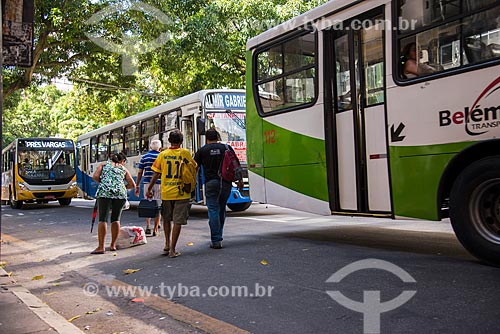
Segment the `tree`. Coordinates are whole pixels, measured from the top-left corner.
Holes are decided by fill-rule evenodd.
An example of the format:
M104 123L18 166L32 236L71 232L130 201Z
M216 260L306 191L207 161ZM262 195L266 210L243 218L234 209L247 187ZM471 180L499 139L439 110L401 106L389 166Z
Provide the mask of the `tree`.
M8 98L15 91L29 87L33 81L38 85L69 72L76 67L98 48L85 36L83 28L85 20L98 6L89 1L57 0L36 0L35 5L35 17L33 65L28 68L7 67L4 71L4 98Z
M13 108L4 110L3 117L3 124L6 125L3 130L3 136L2 141L3 147L17 137L44 137L56 135L57 127L51 119L51 113L52 107L61 96L61 93L55 87L51 86L38 87L34 86L18 95L18 102Z
M259 33L326 1L290 0L145 0L141 2L130 0L36 0L35 5L35 42L33 67L25 69L11 67L4 69L4 140L13 136L54 135L58 133L71 138L103 125L131 115L167 101L205 88L243 88L245 84L245 42ZM53 88L40 86L64 75L75 83L75 90L66 94L53 92ZM133 76L123 72L122 64L126 59L138 67ZM145 46L159 36L167 36L151 51ZM160 12L153 12L137 7L137 3L148 4ZM58 100L40 100L40 96L50 91ZM22 120L30 120L43 125L35 130L30 127ZM102 14L97 23L87 24L95 14ZM104 48L97 44L97 37L102 37L107 43ZM159 19L165 16L169 18L168 22ZM34 104L27 100L39 101Z

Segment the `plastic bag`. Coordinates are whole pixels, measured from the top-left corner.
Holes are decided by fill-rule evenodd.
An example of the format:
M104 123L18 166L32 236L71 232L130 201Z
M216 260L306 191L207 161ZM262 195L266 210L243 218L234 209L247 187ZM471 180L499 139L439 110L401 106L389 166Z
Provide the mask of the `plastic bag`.
M121 249L139 245L142 245L147 243L145 232L142 227L132 226L124 226L120 228L117 240L117 247Z

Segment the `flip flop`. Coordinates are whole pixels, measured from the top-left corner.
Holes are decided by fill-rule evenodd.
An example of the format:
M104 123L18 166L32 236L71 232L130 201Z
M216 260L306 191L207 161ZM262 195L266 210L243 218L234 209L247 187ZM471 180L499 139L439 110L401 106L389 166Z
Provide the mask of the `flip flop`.
M110 251L117 251L117 247L111 248L113 247L110 247Z
M95 250L90 253L90 254L94 255L99 254L105 254L105 251L99 251Z
M175 258L181 255L181 254L180 252L176 252L173 254L169 254L168 257L171 258Z

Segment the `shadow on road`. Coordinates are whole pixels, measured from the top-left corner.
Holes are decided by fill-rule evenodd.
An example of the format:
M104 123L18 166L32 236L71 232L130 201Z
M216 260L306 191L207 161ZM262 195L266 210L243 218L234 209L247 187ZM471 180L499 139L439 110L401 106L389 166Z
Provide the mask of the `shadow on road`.
M305 239L325 243L338 243L385 250L398 251L422 254L442 255L461 259L478 261L465 250L453 234L440 232L421 232L396 229L391 229L374 226L361 226L337 226L329 228L320 228L291 232L283 232L273 233L274 236L281 238L292 238Z

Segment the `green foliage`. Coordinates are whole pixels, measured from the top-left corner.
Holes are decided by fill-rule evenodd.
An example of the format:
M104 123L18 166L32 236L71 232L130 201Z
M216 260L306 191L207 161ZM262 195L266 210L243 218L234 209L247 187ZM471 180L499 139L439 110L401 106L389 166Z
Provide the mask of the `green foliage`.
M14 108L4 110L3 115L3 122L4 126L3 133L3 145L7 144L17 137L22 137L26 136L33 137L44 137L54 135L57 127L51 118L52 107L61 96L60 92L52 86L41 87L39 88L35 86L19 95L19 101Z
M145 110L174 98L186 95L200 89L228 87L233 88L243 88L245 84L245 49L247 40L272 27L327 1L293 0L145 0L138 3L145 3L161 11L161 15L130 8L137 2L118 0L36 0L34 64L32 68L4 68L4 83L3 144L16 137L48 136L59 135L74 139L79 135L109 123ZM61 92L49 83L53 80L65 76L76 85L70 92ZM113 8L98 23L86 24L94 14ZM125 60L138 67L133 76L125 74L122 67ZM146 48L159 36L169 36L152 50ZM104 48L95 43L95 36L103 38L108 45ZM170 18L165 24L158 18ZM123 44L128 51L125 58Z

